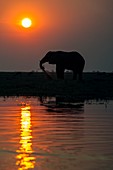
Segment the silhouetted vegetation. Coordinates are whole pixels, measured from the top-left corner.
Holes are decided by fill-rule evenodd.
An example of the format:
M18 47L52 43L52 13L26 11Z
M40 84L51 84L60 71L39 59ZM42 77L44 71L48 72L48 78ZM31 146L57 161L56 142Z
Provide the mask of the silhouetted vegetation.
M65 76L65 80L56 80L56 77L54 72L50 75L55 79L53 80L48 80L44 73L30 72L1 72L0 75L0 96L58 96L56 95L65 96L69 96L78 98L83 99L92 99L96 98L103 99L109 99L113 98L113 73L105 73L97 72L87 73L83 73L83 82L79 82L74 80L72 80L72 74L70 73L66 73Z

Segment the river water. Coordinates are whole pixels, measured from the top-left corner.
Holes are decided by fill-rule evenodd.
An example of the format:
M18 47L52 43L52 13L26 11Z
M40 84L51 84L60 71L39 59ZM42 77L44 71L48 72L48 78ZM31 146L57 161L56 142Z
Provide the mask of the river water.
M38 170L113 170L113 101L84 101L77 103L57 103L55 98L28 98L24 97L2 98L1 96L0 101L0 170L31 170L29 169Z

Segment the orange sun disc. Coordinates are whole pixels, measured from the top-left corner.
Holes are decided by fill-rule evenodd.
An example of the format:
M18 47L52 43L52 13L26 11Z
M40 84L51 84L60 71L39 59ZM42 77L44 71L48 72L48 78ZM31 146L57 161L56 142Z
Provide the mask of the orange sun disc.
M32 23L31 19L29 18L24 18L23 20L22 18L22 23L21 23L24 28L28 28L31 27Z

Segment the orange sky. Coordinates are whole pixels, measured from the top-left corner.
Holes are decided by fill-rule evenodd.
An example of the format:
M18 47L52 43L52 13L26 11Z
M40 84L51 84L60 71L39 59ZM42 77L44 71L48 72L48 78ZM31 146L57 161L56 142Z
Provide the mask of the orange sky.
M66 0L50 0L46 1L42 0L41 1L33 0L34 1L28 0L11 0L9 1L5 0L1 0L0 5L0 61L0 71L4 70L17 71L15 70L26 71L36 70L39 68L38 65L39 60L50 50L66 50L64 51L76 50L83 54L86 60L86 64L85 70L95 70L112 71L113 65L111 61L113 54L112 48L113 40L113 32L112 34L113 26L113 12L112 8L113 2L112 0ZM33 24L30 29L23 29L19 24L23 17L31 17Z

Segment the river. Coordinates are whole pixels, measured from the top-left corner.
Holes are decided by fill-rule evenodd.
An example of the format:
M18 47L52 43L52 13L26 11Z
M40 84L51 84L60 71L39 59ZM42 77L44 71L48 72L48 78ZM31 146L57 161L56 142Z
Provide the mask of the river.
M64 103L66 102L58 102L55 98L29 97L11 97L5 98L1 97L0 100L0 170L32 170L30 169L37 170L113 170L113 100L107 101L103 100L99 101L94 100Z

